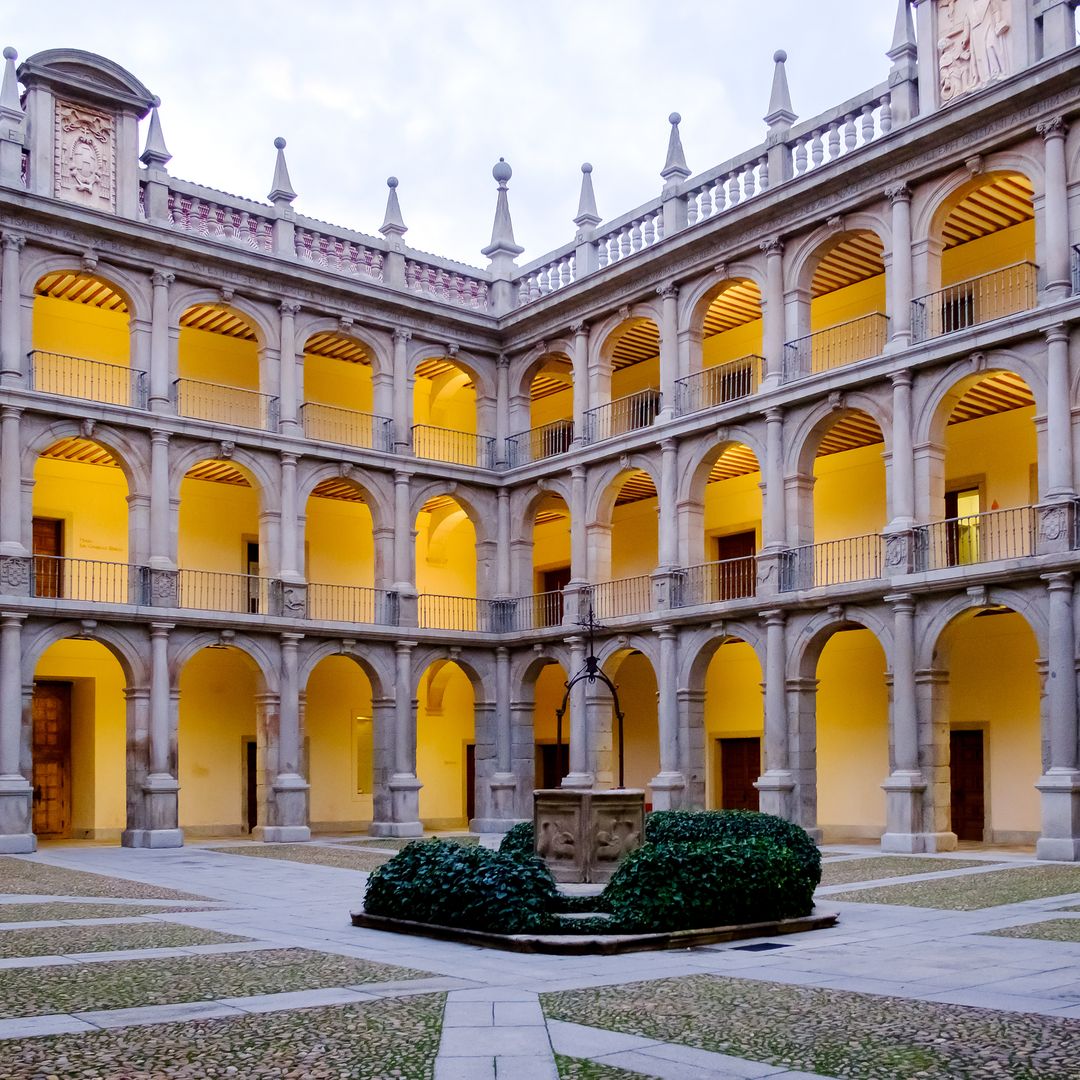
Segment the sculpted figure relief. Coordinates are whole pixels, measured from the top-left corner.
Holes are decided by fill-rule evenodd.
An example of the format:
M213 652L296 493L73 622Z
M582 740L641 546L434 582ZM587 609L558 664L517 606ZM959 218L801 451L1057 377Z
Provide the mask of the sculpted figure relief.
M940 0L938 7L938 47L942 102L946 103L961 95L1008 74L1009 66L1007 37L1010 27L1005 0Z

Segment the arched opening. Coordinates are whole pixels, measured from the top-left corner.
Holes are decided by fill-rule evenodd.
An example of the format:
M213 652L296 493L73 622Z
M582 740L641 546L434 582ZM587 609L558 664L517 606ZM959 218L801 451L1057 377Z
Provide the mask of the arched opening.
M179 415L246 428L273 430L276 426L276 395L260 392L260 344L254 326L241 313L218 304L197 304L188 308L179 320L178 377L175 386L176 406Z
M308 338L303 351L303 380L305 401L300 410L306 438L352 446L391 451L392 423L387 418L375 416L371 350L362 342L352 337L330 332L319 332Z
M201 649L185 663L179 677L178 719L179 825L190 835L239 835L266 823L265 807L269 782L266 754L265 717L260 716L261 709L274 708L265 700L262 676L253 659L240 648L214 644Z
M1038 665L1038 643L1025 618L1002 605L968 612L949 623L935 646L933 678L928 681L934 727L941 730L939 761L949 777L951 829L961 842L1033 843L1040 833L1041 813L1036 783L1042 773L1041 678Z
M35 464L32 503L31 548L34 559L33 591L35 596L130 604L141 602L138 592L138 578L129 565L129 487L124 473L114 455L102 445L84 438L66 437L55 442L39 456Z
M262 526L259 490L249 472L231 461L208 459L191 466L180 483L178 550L180 601L182 606L208 610L250 613L268 612L268 591L260 570L268 561L266 548L268 539Z
M304 563L308 582L308 613L311 618L328 620L371 623L376 622L375 573L375 550L372 514L361 488L346 478L334 477L320 482L313 489L307 501L304 526Z
M419 595L419 626L468 630L478 630L476 529L466 509L450 495L437 495L425 501L416 518L416 584Z
M601 354L603 362L594 385L600 404L586 413L586 440L591 443L614 437L625 432L649 426L660 411L659 368L660 334L655 321L645 317L634 317L624 321L609 334L602 347Z
M128 722L127 677L115 655L97 640L66 638L49 645L35 667L32 692L30 746L34 792L33 833L40 838L119 839L126 823Z
M428 828L456 828L466 825L476 814L475 707L475 692L471 678L460 665L452 661L439 660L429 665L419 681L417 700L417 773L424 785L420 792L420 816Z
M725 639L715 650L706 668L704 682L704 711L707 805L713 808L758 810L759 806L758 790L753 786L763 771L763 745L764 713L761 666L753 646L739 639Z
M476 381L472 373L447 356L423 360L415 367L413 398L413 452L419 457L485 468L494 467L492 440L479 436Z
M601 619L649 611L652 605L652 586L649 576L656 567L658 559L658 512L657 491L652 477L641 469L632 469L621 473L611 484L600 508L600 519L589 527L590 565L599 584L593 586L592 593L597 617ZM603 521L605 507L610 507L608 523Z
M563 614L563 589L569 584L572 574L571 567L570 510L561 495L549 492L542 496L535 506L532 528L532 555L531 578L536 607L534 625L545 626L560 625Z
M1015 172L1000 172L981 177L960 189L935 215L928 250L928 284L935 290L915 300L913 311L915 340L949 333L1034 307L1037 299L1036 239L1033 183L1025 176Z
M575 435L573 421L573 381L571 359L562 353L548 353L531 367L532 375L528 385L528 411L526 424L523 410L512 401L511 408L514 431L521 431L508 439L509 464L513 466L563 453L569 449Z
M747 279L730 279L721 283L708 293L701 304L706 304L700 323L701 347L701 370L677 382L677 411L682 414L713 407L754 394L759 387L763 369L763 328L760 290L756 283Z
M146 407L145 373L131 367L131 312L127 298L115 285L91 273L63 269L46 274L35 284L32 320L31 387L42 392L136 408Z
M557 747L559 733L556 712L562 702L569 676L562 664L552 660L543 666L535 679L532 724L535 752L534 788L558 788L569 771L569 750L571 727L571 706L569 700L562 721L561 744Z
M351 657L337 655L324 658L313 668L307 682L303 713L310 786L310 811L312 828L321 831L359 831L368 827L373 819L373 802L376 771L375 750L375 727L380 719L375 714L371 680L362 667Z
M625 787L648 789L650 782L659 772L658 688L655 672L649 659L636 648L619 649L604 661L603 668L618 690L620 706L624 714L622 755ZM613 787L619 783L619 744L617 723L610 693L598 683L586 685L586 703L591 717L590 736L596 739L597 773L610 775ZM651 809L651 798L647 793L646 810Z

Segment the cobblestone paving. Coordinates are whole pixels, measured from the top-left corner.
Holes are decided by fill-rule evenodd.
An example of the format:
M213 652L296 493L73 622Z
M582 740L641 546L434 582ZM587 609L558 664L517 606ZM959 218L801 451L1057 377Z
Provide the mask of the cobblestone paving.
M267 859L273 859L342 868L367 872L375 869L392 857L390 853L382 854L350 850L343 847L334 847L312 844L269 844L257 846L240 846L209 849L225 854Z
M341 841L342 843L380 849L399 851L409 844L424 839L431 839L431 836L421 838L366 838ZM439 839L452 840L460 845L471 846L479 843L479 837L475 834L447 834L440 835Z
M210 954L138 960L100 962L5 970L0 978L0 1017L6 1018L199 1001L377 982L387 982L426 977L426 972L302 949L272 949L228 954Z
M629 1071L593 1061L556 1054L555 1059L558 1068L560 1080L643 1080L643 1074Z
M1080 1020L996 1011L893 997L704 975L540 995L548 1017L682 1044L793 1069L868 1080L1005 1080L1075 1080L1080 1073Z
M985 861L938 859L927 857L883 856L872 858L836 861L825 861L823 865L821 885L826 886L846 884L858 882L968 868L986 865Z
M1080 892L1080 865L1028 865L1024 866L930 881L905 883L831 894L828 900L901 905L948 910L967 911Z
M1080 919L1052 919L1044 921L1004 928L989 932L991 936L1054 941L1063 942L1080 943Z
M91 1033L15 1040L0 1043L0 1075L7 1080L59 1080L76 1077L85 1080L185 1080L230 1076L238 1080L381 1080L397 1076L406 1080L431 1080L439 1041L444 995L430 994L408 998L270 1014L135 1027Z
M147 921L124 924L6 929L0 930L0 958L50 956L138 949L169 948L184 948L199 945L213 945L246 942L249 938L173 923Z
M214 911L214 907L178 906L157 906L122 904L98 904L57 901L38 903L0 903L0 923L11 923L113 918L128 918L146 915L158 915L200 911Z
M110 897L130 899L203 900L207 898L162 887L80 871L76 871L9 856L0 856L0 893L11 895Z

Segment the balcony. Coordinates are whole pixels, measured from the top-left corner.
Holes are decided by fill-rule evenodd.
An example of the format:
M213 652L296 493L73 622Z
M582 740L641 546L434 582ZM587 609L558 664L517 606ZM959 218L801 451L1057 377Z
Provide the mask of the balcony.
M763 358L757 355L749 355L742 358L711 367L676 381L676 414L681 416L711 408L754 395L759 389L764 363Z
M524 432L506 438L506 466L511 468L564 453L569 450L574 438L574 425L572 420L563 419L530 429Z
M914 341L919 342L1034 308L1037 300L1037 267L1032 262L1020 262L986 274L953 284L912 301L912 332Z
M35 597L70 600L95 603L138 605L146 602L147 586L146 568L136 565L54 556L34 555L30 594Z
M414 425L412 429L412 440L413 452L416 457L486 469L494 469L496 464L496 441L493 437L485 436L427 425Z
M1080 294L1080 245L1075 245L1072 247L1071 258L1072 290L1074 294Z
M918 572L1029 557L1036 553L1036 515L1032 505L953 518L917 527L914 531L914 563Z
M882 576L884 540L880 534L874 533L800 547L784 552L781 564L780 592L799 591L876 579Z
M278 414L278 398L243 388L184 378L174 380L174 399L178 415L185 417L215 422L234 427L276 431Z
M312 440L388 452L394 451L394 427L392 419L376 415L315 402L305 402L300 408L300 417L305 437Z
M648 574L595 584L589 587L587 603L591 605L595 617L601 621L614 618L650 612L653 608L653 598L652 581Z
M178 574L178 606L184 608L229 613L252 614L271 614L271 597L276 591L276 581L260 576L201 570L179 569Z
M750 555L722 561L712 562L686 568L680 571L673 597L673 606L682 608L748 598L756 596L757 576L757 555Z
M875 312L808 335L784 345L784 381L790 381L838 368L880 355L884 350L887 341L888 319L882 312Z
M39 392L66 397L142 409L147 407L147 376L145 372L126 366L39 350L29 352L30 388Z
M418 596L418 626L421 628L481 632L491 632L491 601L485 599L424 593Z
M589 410L584 415L585 426L584 439L589 444L603 441L634 430L649 427L660 411L662 398L659 390L649 388L614 400L608 403Z
M398 596L395 592L367 587L312 583L307 586L307 618L323 622L340 622L379 625L398 625Z

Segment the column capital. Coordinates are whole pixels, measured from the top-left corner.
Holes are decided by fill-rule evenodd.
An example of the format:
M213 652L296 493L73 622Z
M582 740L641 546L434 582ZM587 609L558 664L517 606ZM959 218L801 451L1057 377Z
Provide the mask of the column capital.
M0 419L19 419L24 411L23 407L10 404L0 405Z
M1053 139L1064 139L1068 132L1068 126L1062 116L1054 116L1043 120L1036 125L1036 132L1048 142Z
M505 662L509 660L510 651L508 647L504 646L498 646L495 651L496 659L501 662Z
M783 408L779 406L772 406L765 410L764 417L767 424L778 423L782 423L784 414Z
M409 471L399 469L394 471L394 479L395 485L408 485L410 482L413 474Z
M663 299L677 299L679 291L678 286L673 283L666 283L656 287L656 294Z
M901 387L911 388L913 381L912 372L906 369L892 373L889 377L891 383L894 388Z
M886 186L884 194L892 206L898 203L910 203L912 194L911 189L906 181L901 181Z
M782 256L785 248L784 241L778 236L763 239L759 244L759 248L767 257Z
M171 438L171 432L163 429L153 428L150 434L152 443L155 443L167 445Z
M5 231L0 236L0 243L2 243L3 250L8 251L8 250L21 251L26 243L26 237L22 235Z
M392 337L395 344L404 344L409 342L412 337L411 331L399 328L395 328L392 333Z
M571 466L571 478L584 480L588 474L585 466L578 464Z
M409 655L413 649L417 647L418 642L414 640L399 640L395 642L395 653L400 657Z
M589 330L589 324L582 320L580 320L571 324L570 329L573 334L580 335L588 334Z
M672 624L659 624L651 627L651 630L662 640L675 640L677 637L677 632L675 628Z
M169 622L152 622L150 625L151 637L156 638L167 638L171 630L175 628L175 623Z
M287 646L294 647L303 639L305 635L301 633L291 632L285 632L280 634L281 642L283 647Z
M1070 336L1068 326L1064 323L1057 323L1050 326L1042 327L1042 331L1048 343L1068 341Z
M916 598L913 594L905 593L889 594L884 597L884 602L892 608L896 613L902 613L913 614L916 607Z
M175 280L175 274L165 271L157 270L152 273L151 278L152 285L156 288L168 288Z
M1071 592L1073 587L1073 574L1070 572L1055 572L1050 574L1041 575L1042 580L1046 581L1048 590L1051 592L1067 590Z
M666 437L661 440L659 444L662 454L676 453L678 446L678 440L672 437Z
M786 623L786 612L780 609L772 609L759 612L759 617L765 622L766 626L784 626Z
M511 363L511 358L509 354L501 351L496 358L496 364L498 369L505 370L509 368Z
M280 457L282 466L295 467L298 463L300 459L300 455L286 451L282 451Z
M283 300L278 304L279 312L284 316L296 316L300 311L302 306L298 301L292 300Z
M8 627L13 626L20 626L28 617L28 613L8 612L0 612L0 625Z

